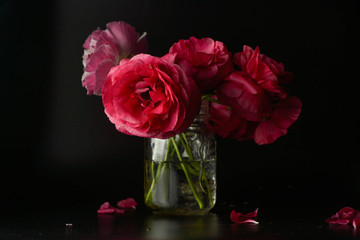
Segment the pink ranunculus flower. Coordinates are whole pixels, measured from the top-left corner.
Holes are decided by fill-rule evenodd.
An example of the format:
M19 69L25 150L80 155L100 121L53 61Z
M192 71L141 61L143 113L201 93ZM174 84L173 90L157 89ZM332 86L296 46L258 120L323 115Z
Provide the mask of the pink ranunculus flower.
M184 131L190 126L200 109L201 97L199 90L193 80L187 76L183 70L178 65L170 63L162 59L145 54L139 54L129 60L125 59L117 66L111 69L105 82L102 93L103 104L107 115L110 121L115 124L117 130L126 134L152 138L168 138Z
M99 28L92 32L83 45L84 49L83 60L84 72L82 78L82 85L86 88L89 95L94 94L101 95L103 85L108 74L111 68L119 64L121 59L127 58L139 53L145 53L147 50L147 41L145 37L145 32L141 37L136 31L134 27L124 22L111 22L106 25L106 30L102 30Z
M260 53L259 46L254 50L250 47L245 45L242 52L236 53L234 54L233 59L234 64L241 68L241 70L247 74L251 78L262 88L268 92L275 94L278 98L285 98L289 95L278 85L280 84L287 83L292 79L292 74L289 72L285 72L283 64L279 63L272 59Z
M213 88L225 77L232 71L233 67L231 60L231 54L223 43L209 38L198 39L192 36L189 40L181 40L173 45L169 50L169 54L174 62L183 68L187 74L191 76L199 87L201 92Z

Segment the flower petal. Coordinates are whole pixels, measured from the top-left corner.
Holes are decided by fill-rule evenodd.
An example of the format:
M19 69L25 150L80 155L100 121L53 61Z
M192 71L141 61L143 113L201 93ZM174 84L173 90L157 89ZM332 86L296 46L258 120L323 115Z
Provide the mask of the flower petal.
M233 72L223 81L228 81L232 83L234 88L236 86L235 90L231 90L232 87L226 89L222 89L221 92L222 92L230 97L237 97L241 95L240 92L235 92L233 91L238 91L239 87L241 90L246 92L253 95L258 94L260 89L259 88L253 80L247 76L242 72Z
M117 203L117 206L120 208L131 208L135 209L137 205L137 202L132 198L129 198L122 200Z
M205 38L199 39L192 37L188 40L180 40L170 48L169 53L176 54L172 61L182 67L189 77L193 78L201 92L205 90L211 89L217 86L220 80L227 76L232 70L233 66L230 59L231 53L227 49L224 44L220 42L216 42L210 38ZM166 56L165 58L171 59L171 56Z
M110 209L101 209L97 210L97 213L100 215L120 215L125 213L125 211L120 209L114 208Z
M273 111L271 118L275 122L278 127L283 128L287 128L291 126L298 118L300 114L302 106L302 104L300 100L296 97L295 96L291 96L277 105Z
M114 62L114 66L117 61L116 56L112 49L109 45L101 45L96 49L91 57L88 62L84 69L86 71L95 71L100 63L105 60L111 60Z
M286 135L288 129L284 128L280 128L270 119L271 120L267 120L261 121L255 131L254 138L255 142L260 145L269 144L273 143L275 140L282 136Z
M88 49L91 47L94 47L92 43L93 40L97 41L100 37L102 31L99 27L91 33L86 40L83 45L83 48Z
M276 76L270 69L260 58L260 52L259 47L256 47L256 48L253 53L248 62L247 61L246 69L245 69L248 74L257 81L276 81L277 83L277 78Z
M216 65L212 65L207 68L201 69L200 68L196 74L196 77L199 79L204 79L211 83L211 78L213 78L218 72L218 67Z
M124 58L131 54L132 51L136 46L137 41L139 36L134 27L124 22L111 22L106 25L107 30L106 31L106 32L109 36L116 44L118 48L120 54L123 55L121 58Z
M125 213L125 211L121 209L116 208L112 206L111 206L109 202L104 202L97 211L98 214L103 215L120 215Z
M245 223L259 224L259 222L252 218L256 218L257 216L258 209L257 209L253 212L252 212L245 214L239 213L234 210L231 212L230 217L233 222L242 224Z
M360 222L360 211L358 211L350 207L344 207L338 212L330 218L326 219L326 223L332 224L345 225L352 224L355 228L359 226Z
M100 96L101 95L103 86L107 76L111 68L115 66L114 62L112 60L108 59L103 61L99 64L98 65L97 69L95 72L95 77L97 81L95 81L94 91L93 93Z
M213 52L214 48L215 42L213 39L209 38L196 39L195 37L190 37L190 41L193 45L196 51L198 52L202 52L207 53L209 54Z

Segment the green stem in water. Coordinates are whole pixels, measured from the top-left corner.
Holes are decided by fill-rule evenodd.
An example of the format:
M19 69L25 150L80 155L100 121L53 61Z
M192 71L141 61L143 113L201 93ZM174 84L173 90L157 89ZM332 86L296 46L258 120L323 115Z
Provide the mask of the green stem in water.
M189 161L194 161L194 158L189 144L185 133L184 132L179 134L181 135L180 138L181 142L183 145L186 151L189 158Z
M204 168L200 166L199 168L194 167L199 171L199 183L201 188L203 192L208 193L209 199L209 200L212 199L210 188L207 177L206 178L206 173ZM189 157L189 161L192 161L193 164L195 164L193 155L188 141L185 133L181 133L182 141L183 146L184 146ZM207 190L206 192L202 184L202 179L204 180ZM201 162L200 164L202 164Z
M174 147L177 154L178 158L180 162L180 164L183 170L189 185L193 193L194 197L198 204L200 208L201 209L205 208L203 203L199 197L197 192L189 175L186 167L181 156L181 154L174 138L175 137L171 137L170 140L172 143Z
M145 200L145 204L147 204L150 199L151 194L152 195L154 187L156 182L160 176L162 174L163 174L165 167L165 166L166 165L162 166L164 161L165 164L166 164L167 161L169 156L170 150L170 144L168 144L167 149L167 151L163 162L159 162L156 172L156 177L155 174L155 170L154 172L155 167L154 160L152 160L152 182L148 192L147 193Z
M160 174L160 169L163 163L164 162L159 162L157 169L157 172L155 177L154 174L154 167L155 169L154 164L155 164L153 160L152 162L152 183L150 187L148 192L147 193L145 200L145 204L147 204L150 199L151 194L152 196L153 189L158 178L159 178Z

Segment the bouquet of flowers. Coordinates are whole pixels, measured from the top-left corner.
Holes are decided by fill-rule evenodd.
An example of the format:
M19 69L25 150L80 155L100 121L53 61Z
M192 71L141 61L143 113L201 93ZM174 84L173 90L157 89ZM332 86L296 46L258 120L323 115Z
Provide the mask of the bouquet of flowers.
M297 97L289 95L285 87L293 77L290 72L285 71L284 65L260 53L259 47L253 48L244 44L241 51L232 54L222 42L207 38L190 37L190 39L180 40L172 45L165 56L159 57L146 54L147 48L146 32L140 36L131 25L124 22L109 22L105 30L97 29L91 33L84 44L82 85L86 88L89 95L101 95L106 115L119 131L125 134L148 138L169 139L168 152L165 156L176 155L181 161L181 155L178 149L179 143L187 151L187 155L192 156L186 138L183 134L193 122L199 112L202 102L209 101L209 117L206 121L208 128L222 137L227 137L239 140L253 139L258 145L269 144L287 133L287 129L299 118L302 105ZM191 171L184 166L180 166L187 176ZM192 187L192 191L196 199L196 189ZM197 200L199 207L203 206L201 200ZM190 188L192 184L189 176L188 181Z

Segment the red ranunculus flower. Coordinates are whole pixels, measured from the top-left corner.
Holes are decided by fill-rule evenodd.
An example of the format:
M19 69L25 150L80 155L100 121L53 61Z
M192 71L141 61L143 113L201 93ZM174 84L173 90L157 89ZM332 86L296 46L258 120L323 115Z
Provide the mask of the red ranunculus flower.
M250 77L246 73L242 71L236 71L232 73L221 82L217 88L217 95L220 101L225 104L229 106L240 113L246 119L250 121L260 121L263 116L269 116L271 112L271 100L265 90L260 86Z
M285 83L289 82L292 78L292 74L284 71L284 67L282 63L279 63L263 54L260 54L260 51L258 47L254 50L250 47L245 45L243 48L243 52L235 53L233 58L233 62L244 72L256 82L258 86L269 92L276 94L279 98L286 98L287 94L279 85L279 83Z
M277 139L287 133L287 128L293 124L297 119L301 110L301 103L299 99L293 96L281 101L274 105L270 115L259 121L249 121L243 118L243 116L237 111L216 103L212 103L210 111L210 125L215 131L218 134L223 138L228 137L233 138L240 141L250 139L254 139L255 142L260 145L273 143Z
M240 140L252 138L260 145L265 144L269 144L287 133L287 128L291 126L298 118L300 114L302 106L301 101L294 96L290 97L282 88L279 84L279 77L284 82L289 81L291 74L284 72L283 65L278 63L264 55L261 55L257 47L254 52L250 47L245 46L243 52L235 54L234 59L235 63L241 67L241 71L235 71L228 75L224 80L220 82L216 89L218 99L232 109L227 112L233 117L237 116L239 126L236 126L236 121L231 120L226 114L220 113L216 106L212 107L213 121L213 127L220 136L228 136ZM243 136L239 135L243 132Z
M200 92L193 80L187 76L183 70L176 64L172 64L162 59L144 54L138 54L128 61L128 59L121 61L120 65L112 68L105 82L102 93L103 103L105 108L105 112L111 122L115 124L117 130L126 134L152 138L168 138L173 136L186 130L193 121L200 108L201 100Z
M141 36L137 33L134 27L124 22L111 22L106 25L107 29L103 31L99 28L92 32L83 45L84 49L83 60L84 72L82 78L82 84L87 90L89 95L94 94L101 95L103 85L108 74L111 68L119 64L120 60L139 53L145 53L147 50L147 41L144 34Z
M181 40L172 46L169 51L169 55L171 55L174 62L182 67L188 75L192 76L199 87L201 91L207 90L213 88L225 77L232 71L233 66L231 60L231 54L223 43L209 38L198 39L192 36L189 40Z
M282 100L274 105L271 113L269 117L266 117L260 121L254 132L254 139L256 143L260 145L273 143L277 139L281 136L285 135L287 133L287 129L297 120L299 116L301 111L302 105L301 101L295 96L288 97L290 98Z
M228 106L212 102L211 105L210 110L209 127L213 129L217 134L224 138L228 137L233 138L239 140L245 140L246 132L248 128L248 121L242 117L240 113L229 108Z

